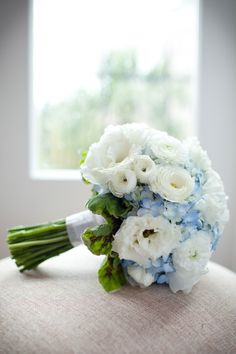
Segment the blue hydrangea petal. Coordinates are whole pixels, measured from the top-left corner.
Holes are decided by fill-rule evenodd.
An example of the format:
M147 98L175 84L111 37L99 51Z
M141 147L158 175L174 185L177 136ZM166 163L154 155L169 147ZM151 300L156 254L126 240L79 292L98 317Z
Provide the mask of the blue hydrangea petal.
M141 206L144 208L150 209L152 205L152 200L146 198L141 201Z
M199 211L195 210L192 210L190 211L184 216L183 221L184 224L188 224L189 223L193 225L197 225L197 223L199 219L199 213L200 215Z
M167 276L165 274L161 274L157 279L157 283L160 284L167 283L168 281Z
M212 250L215 251L219 240L220 239L220 235L218 227L215 225L212 230L213 239L212 242Z
M174 269L169 263L165 263L163 266L164 272L167 273L175 271L174 270Z
M141 217L142 216L150 213L150 210L149 209L141 208L137 211L137 216Z

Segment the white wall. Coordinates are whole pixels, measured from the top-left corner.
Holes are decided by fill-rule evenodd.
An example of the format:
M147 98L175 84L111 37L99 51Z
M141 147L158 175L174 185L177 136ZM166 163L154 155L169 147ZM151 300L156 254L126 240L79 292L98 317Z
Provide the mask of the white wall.
M229 203L231 215L231 219L225 230L224 236L221 241L214 258L218 262L236 270L236 237L235 233L236 203L236 122L236 0L202 0L200 8L200 54L199 73L200 77L199 92L199 136L203 146L207 149L212 160L215 168L221 175L225 184L225 188L227 193L230 198Z
M82 209L89 194L89 188L76 181L37 181L29 179L29 108L30 104L29 69L29 4L27 0L9 0L0 2L0 258L8 254L5 242L6 229L12 225L37 223L63 217ZM200 40L200 50L199 117L199 135L203 145L207 149L215 167L223 177L228 195L230 195L231 221L227 228L217 253L214 257L218 262L236 270L236 263L234 259L236 252L236 243L234 235L235 221L236 190L234 180L236 180L235 165L236 143L234 138L235 128L236 96L236 0L201 0Z

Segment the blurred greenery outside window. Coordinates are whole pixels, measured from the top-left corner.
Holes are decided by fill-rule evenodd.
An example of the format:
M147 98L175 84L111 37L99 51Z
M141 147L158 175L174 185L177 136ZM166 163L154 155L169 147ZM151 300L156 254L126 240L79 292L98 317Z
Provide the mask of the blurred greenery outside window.
M130 122L144 122L153 127L164 130L178 138L182 138L193 133L193 129L196 77L196 66L194 54L197 50L197 43L193 44L197 30L197 9L195 1L183 1L169 1L171 6L163 11L168 20L168 11L172 11L171 16L177 16L177 21L183 21L185 11L187 16L190 12L195 21L191 24L186 17L188 35L185 40L191 42L192 51L188 61L192 61L186 70L178 70L175 65L176 55L172 55L172 51L165 48L158 53L156 63L153 59L151 65L140 65L140 49L138 45L122 46L110 45L103 50L103 55L98 55L95 69L96 85L83 85L78 78L78 88L63 97L52 99L45 97L36 105L34 126L36 139L35 164L39 170L72 169L78 169L81 152L87 150L90 144L98 140L106 126L110 124L120 124ZM34 0L33 18L37 25L36 30L37 36L33 37L34 43L34 71L39 67L40 61L36 56L41 48L37 49L37 43L43 11L47 11L47 4L39 5L39 0ZM36 72L34 86L34 99L43 89L43 84L47 87L47 82L54 79L48 75L38 84ZM164 1L157 1L151 3L158 11L158 3L162 10ZM61 65L61 70L66 70L70 64L70 58L68 55L68 61ZM57 85L65 85L58 71ZM182 57L189 43L184 43L184 50L180 48ZM41 6L41 17L37 15L37 6ZM89 77L90 66L84 67L85 75L87 69ZM108 10L104 4L105 0L101 2L104 11ZM70 3L77 7L81 2L72 2ZM158 43L152 42L154 50ZM94 41L96 41L96 30L94 30ZM86 42L86 29L83 35ZM145 55L145 51L141 56L141 61ZM44 65L48 57L44 56ZM63 39L60 48L63 50ZM69 55L73 55L73 51L69 51ZM168 43L169 48L172 43Z

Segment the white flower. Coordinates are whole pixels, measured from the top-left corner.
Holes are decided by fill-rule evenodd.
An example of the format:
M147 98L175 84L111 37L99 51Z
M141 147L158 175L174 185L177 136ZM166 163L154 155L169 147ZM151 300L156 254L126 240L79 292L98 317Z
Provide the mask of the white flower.
M223 183L218 173L216 172L212 169L211 169L207 171L206 176L206 182L203 186L203 193L205 194L216 195L225 196L224 192L224 188Z
M158 193L164 198L170 201L177 202L182 202L188 198L192 194L194 186L194 181L188 171L181 167L175 166L166 165L166 166L156 166L156 172L150 182L150 188L154 193Z
M206 174L206 178L207 178L206 182L203 186L203 196L196 205L196 209L200 210L200 211L204 218L210 225L214 225L217 221L219 224L220 233L221 231L222 233L224 225L225 225L229 219L229 211L227 205L227 198L225 194L224 189L223 183L220 177L216 172L211 169L209 169Z
M155 171L155 166L156 166L152 159L149 156L145 155L139 155L134 157L134 168L136 175L138 179L141 183L148 183L151 177Z
M227 207L226 201L222 200L221 201L217 200L218 199L213 196L209 195L205 195L196 205L196 209L200 211L207 223L211 225L215 225L216 221L219 225L219 229L220 233L222 233L224 228L224 225L228 222L229 218L229 211Z
M124 134L131 144L137 146L141 147L141 149L145 147L147 140L154 129L149 128L149 127L144 124L138 123L128 123L123 125L122 124L121 128Z
M153 130L142 124L132 123L130 124L112 126L108 126L99 141L99 142L91 145L84 163L81 167L81 172L84 177L92 183L99 184L104 186L107 182L107 177L110 173L109 169L116 167L128 159L141 152L145 148L146 142L151 133L153 135Z
M199 279L202 275L206 273L206 265L210 258L211 254L211 243L209 235L205 232L201 231L197 231L190 238L183 242L174 250L173 255L173 264L176 271L168 274L169 285L172 291L176 293L179 289L185 292L185 293L189 293L194 285Z
M184 145L177 139L173 137L166 134L159 134L161 133L153 135L149 142L149 146L152 152L156 158L163 160L167 162L173 162L176 164L184 164L187 160L188 158L187 151Z
M105 131L98 143L92 144L89 150L86 158L84 163L81 167L82 174L86 179L95 184L99 184L104 185L107 181L107 173L109 168L112 168L118 165L131 156L135 153L139 153L142 148L142 144L138 145L136 141L132 141L127 137L129 136L122 131L124 127L120 126L109 126Z
M189 294L191 291L193 286L198 282L202 275L206 274L207 273L207 269L201 269L198 271L187 271L183 269L178 269L176 272L168 273L167 278L168 276L169 285L170 289L175 293L180 290L184 292L185 294Z
M203 150L197 138L195 137L190 137L183 141L184 146L187 148L189 154L189 158L194 162L196 166L204 171L207 171L211 166L211 162L208 156L206 151Z
M208 261L210 257L211 253L210 248L211 250L211 241L209 236L206 232L202 231L196 231L190 238L180 244L178 248L174 251L173 256L173 263L176 268L180 267L188 271L193 271L200 268L204 268Z
M112 170L112 174L109 178L109 180L108 185L111 192L118 197L122 197L124 194L132 192L135 188L137 183L136 175L135 174L131 169L125 168L115 168Z
M163 216L154 217L149 214L140 217L132 216L127 218L122 224L120 228L114 237L112 248L114 251L118 253L120 258L134 261L140 265L145 265L148 259L155 260L161 256L168 255L178 245L180 237L180 230L178 226L170 224Z
M142 267L141 267L137 265L132 265L127 267L127 272L130 277L135 280L136 283L140 286L147 287L151 285L154 281L154 276Z

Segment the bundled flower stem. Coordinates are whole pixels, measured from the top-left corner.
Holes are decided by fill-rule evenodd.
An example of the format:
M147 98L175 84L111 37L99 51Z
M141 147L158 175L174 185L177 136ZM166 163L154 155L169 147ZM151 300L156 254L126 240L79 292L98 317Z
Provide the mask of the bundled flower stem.
M98 279L106 291L113 291L118 289L124 285L126 281L118 255L112 251L112 246L113 236L119 228L123 220L132 208L129 201L116 197L109 193L100 195L96 193L87 202L88 210L71 216L65 219L60 220L44 224L31 226L21 226L10 229L8 233L7 240L12 257L15 261L21 272L35 268L41 263L46 260L69 250L83 240L83 242L93 254L106 256L98 273Z
M7 240L12 257L15 261L21 272L36 268L41 263L46 260L69 250L73 247L69 239L65 219L61 219L56 221L34 226L20 226L10 229L8 232Z

